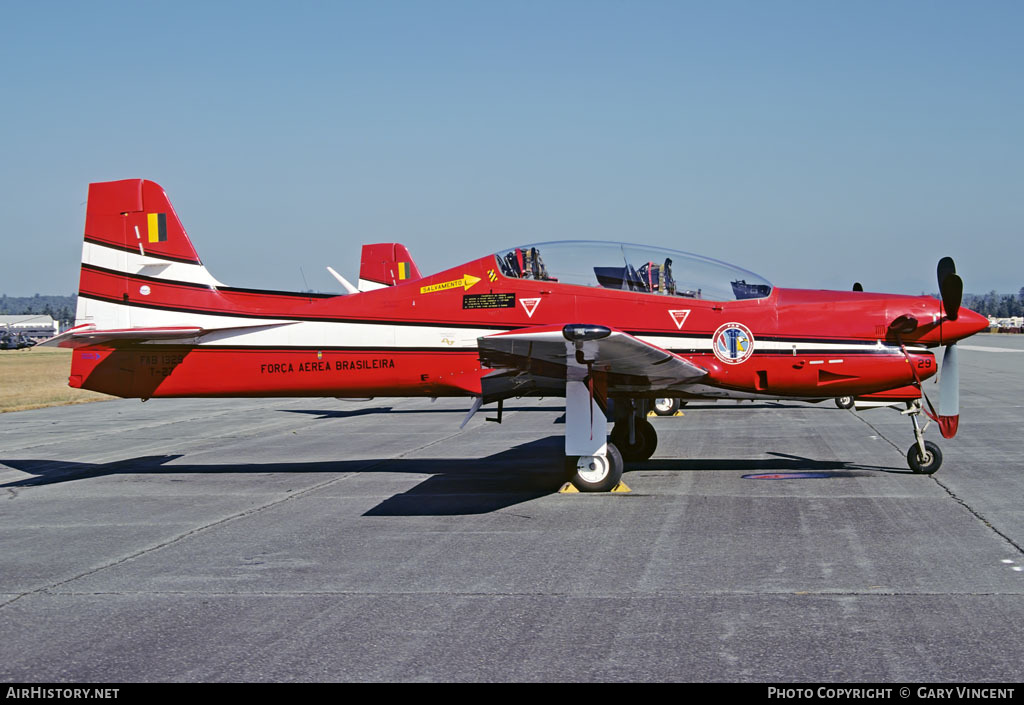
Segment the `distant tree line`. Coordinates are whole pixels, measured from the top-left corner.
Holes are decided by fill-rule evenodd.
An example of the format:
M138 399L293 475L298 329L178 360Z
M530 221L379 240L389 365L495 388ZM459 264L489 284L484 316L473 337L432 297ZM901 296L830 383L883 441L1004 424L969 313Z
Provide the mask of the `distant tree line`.
M1004 318L1024 316L1024 287L1022 287L1016 296L1012 294L1000 294L993 290L986 294L981 295L971 294L963 294L963 305L983 315Z
M77 299L76 295L65 296L47 295L36 294L32 297L11 297L4 294L0 296L0 315L48 315L60 323L62 328L74 322Z

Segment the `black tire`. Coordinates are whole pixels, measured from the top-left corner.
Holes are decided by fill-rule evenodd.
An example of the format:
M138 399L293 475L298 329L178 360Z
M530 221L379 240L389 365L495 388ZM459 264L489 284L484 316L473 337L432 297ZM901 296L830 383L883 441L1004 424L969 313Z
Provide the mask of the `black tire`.
M566 457L566 471L571 473L569 480L580 492L608 492L615 488L621 480L624 468L624 463L621 453L613 443L608 443L605 459L607 463L602 472L581 474L577 467L578 457L574 456Z
M659 416L673 416L680 408L682 404L680 399L676 398L658 398L654 400L652 407L655 414Z
M625 462L635 462L647 460L654 455L658 441L657 432L651 423L642 417L635 422L634 444L629 444L629 431L628 422L621 422L614 425L610 438L611 442L619 449Z
M941 451L937 445L930 441L925 441L926 456L922 458L919 446L916 442L910 447L907 453L907 458L908 464L914 473L923 474L932 474L938 470L943 460Z
M854 407L855 402L855 398L851 396L846 396L842 397L835 398L835 403L838 408L843 409L850 409Z

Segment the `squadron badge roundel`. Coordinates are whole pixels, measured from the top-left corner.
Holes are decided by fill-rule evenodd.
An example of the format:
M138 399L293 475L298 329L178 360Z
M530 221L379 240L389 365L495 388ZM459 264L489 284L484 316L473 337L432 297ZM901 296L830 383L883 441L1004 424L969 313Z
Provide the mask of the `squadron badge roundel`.
M726 364L740 364L750 357L754 350L755 339L748 327L736 322L731 322L718 327L712 339L712 348L716 357Z

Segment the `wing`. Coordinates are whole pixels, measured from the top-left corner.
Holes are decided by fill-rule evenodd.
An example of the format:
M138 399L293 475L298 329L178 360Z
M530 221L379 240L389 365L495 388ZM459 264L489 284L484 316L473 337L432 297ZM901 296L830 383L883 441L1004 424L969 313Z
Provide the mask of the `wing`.
M494 370L481 379L484 404L514 396L539 395L564 396L567 380L581 378L589 369L604 373L609 395L647 393L679 389L704 377L708 371L686 359L618 330L598 325L571 324L528 328L477 338L481 363Z

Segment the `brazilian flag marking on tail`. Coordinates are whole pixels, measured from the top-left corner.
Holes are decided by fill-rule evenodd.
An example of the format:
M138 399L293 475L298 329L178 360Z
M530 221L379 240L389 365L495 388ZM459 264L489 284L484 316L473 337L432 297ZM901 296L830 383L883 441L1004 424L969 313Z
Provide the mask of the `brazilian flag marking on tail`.
M166 213L147 213L148 229L148 243L167 242Z

